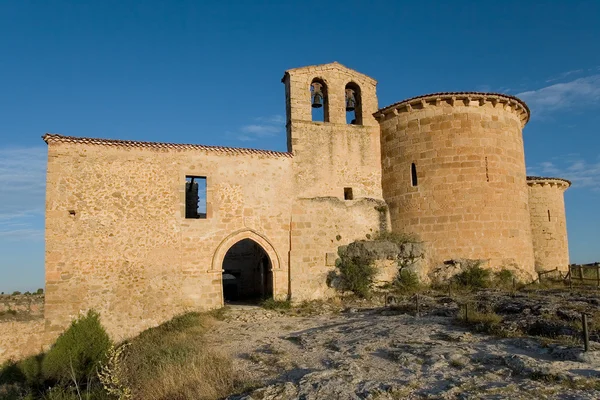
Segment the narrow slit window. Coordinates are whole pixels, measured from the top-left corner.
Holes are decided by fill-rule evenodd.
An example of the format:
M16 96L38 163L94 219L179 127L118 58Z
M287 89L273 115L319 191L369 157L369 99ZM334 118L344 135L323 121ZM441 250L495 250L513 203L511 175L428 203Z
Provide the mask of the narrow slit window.
M550 210L547 211L548 217L548 221L550 222L551 221L551 217Z
M345 188L344 189L344 199L347 200L353 200L353 191L351 187L347 187Z
M185 195L185 219L206 219L207 215L207 204L206 177L196 176L186 176Z
M417 172L415 163L412 163L411 166L411 183L413 187L418 185Z

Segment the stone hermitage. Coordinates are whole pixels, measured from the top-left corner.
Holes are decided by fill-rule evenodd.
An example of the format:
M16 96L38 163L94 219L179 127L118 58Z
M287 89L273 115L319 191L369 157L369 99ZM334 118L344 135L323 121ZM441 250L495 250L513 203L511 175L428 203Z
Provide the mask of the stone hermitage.
M427 259L420 274L451 259L483 259L488 269L510 268L531 279L537 270L568 269L568 250L563 193L571 183L560 178L526 177L522 130L529 119L529 109L522 100L505 94L467 92L439 93L415 97L378 109L375 80L335 62L287 70L282 80L285 85L287 152L209 146L100 139L47 134L42 137L48 145L45 244L46 290L43 335L42 343L50 343L73 319L90 308L98 311L109 334L116 339L129 337L185 311L218 308L224 305L224 296L272 295L276 299L306 300L330 297L335 291L327 285L327 274L335 268L338 247L388 231L417 234L426 248ZM313 121L313 109L319 107L323 121ZM252 261L252 272L239 266Z

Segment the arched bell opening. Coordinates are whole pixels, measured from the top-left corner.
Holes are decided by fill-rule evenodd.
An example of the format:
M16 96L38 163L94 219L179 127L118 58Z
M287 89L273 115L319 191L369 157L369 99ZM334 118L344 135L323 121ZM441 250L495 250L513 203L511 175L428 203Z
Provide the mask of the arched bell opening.
M323 80L318 78L314 78L310 85L311 107L311 114L313 122L329 122L329 106L328 93L327 86Z
M237 302L248 303L257 303L265 299L273 296L273 288L272 265L270 258L264 249L257 243L251 239L243 239L234 244L227 252L224 258L222 267L223 271L223 294L225 303Z
M345 88L345 99L346 121L347 124L358 125L363 125L362 114L362 105L361 92L360 88L357 84L353 82L349 82Z

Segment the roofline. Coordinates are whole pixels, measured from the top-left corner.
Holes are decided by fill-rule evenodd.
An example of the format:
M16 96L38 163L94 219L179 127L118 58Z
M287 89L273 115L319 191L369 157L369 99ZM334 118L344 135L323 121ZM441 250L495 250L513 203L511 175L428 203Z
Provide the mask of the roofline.
M348 67L336 61L329 63L312 65L294 68L288 69L285 71L281 81L284 82L286 77L290 75L291 72L299 71L312 68L315 69L315 72L322 71L320 70L330 69L330 67L335 67L345 69L353 72L354 73L363 77L374 85L377 85L378 81L369 76L354 69Z
M508 103L514 103L525 111L526 118L523 122L523 126L530 120L530 110L526 103L518 97L501 93L487 92L438 92L409 98L382 108L373 114L376 118L389 112L392 110L424 101L456 99L471 99L475 100L479 99L488 100L504 100Z
M541 184L546 183L556 183L560 182L568 187L572 185L571 181L566 179L555 177L545 177L531 176L527 176L526 179L528 184L533 185L537 183Z
M255 154L276 157L293 157L293 153L267 150L244 148L216 146L212 146L195 144L187 144L156 142L152 142L125 140L79 137L61 135L60 134L47 133L41 137L47 144L54 143L71 143L89 145L99 145L119 147L154 148L159 149L186 150L203 150L216 153L237 154Z

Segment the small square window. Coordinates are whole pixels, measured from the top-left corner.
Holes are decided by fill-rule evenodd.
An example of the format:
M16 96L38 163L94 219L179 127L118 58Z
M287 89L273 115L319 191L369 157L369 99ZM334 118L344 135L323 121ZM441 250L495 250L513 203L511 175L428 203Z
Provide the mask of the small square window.
M352 188L348 187L344 188L344 199L347 200L353 200L353 192Z
M206 177L194 176L186 176L185 195L185 218L190 219L206 219L206 197Z

